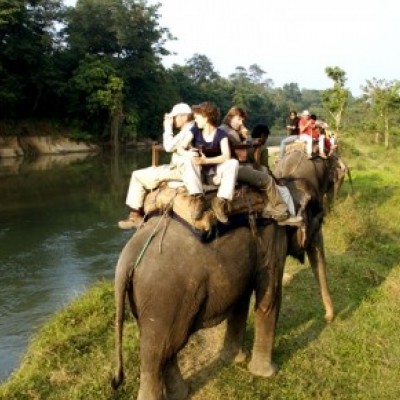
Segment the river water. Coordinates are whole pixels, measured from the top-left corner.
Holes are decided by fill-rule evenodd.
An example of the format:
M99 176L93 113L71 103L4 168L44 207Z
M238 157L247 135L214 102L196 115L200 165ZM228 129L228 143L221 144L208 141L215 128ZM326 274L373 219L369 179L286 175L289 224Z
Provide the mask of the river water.
M119 252L133 231L120 231L115 223L128 214L124 202L130 174L133 169L146 166L150 163L150 150L145 150L129 152L116 158L108 154L74 154L62 156L43 156L33 160L0 159L0 378L3 382L19 364L30 338L50 316L99 279L113 279L114 269Z

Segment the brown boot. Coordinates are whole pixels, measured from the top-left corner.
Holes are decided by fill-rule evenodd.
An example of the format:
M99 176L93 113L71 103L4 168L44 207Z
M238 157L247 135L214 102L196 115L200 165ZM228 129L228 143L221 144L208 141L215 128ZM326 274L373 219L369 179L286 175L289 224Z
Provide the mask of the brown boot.
M203 195L192 195L191 198L191 218L194 220L199 220L202 218L205 208L205 200Z
M132 210L129 214L128 218L124 220L119 221L117 226L121 229L130 229L137 228L142 225L144 220L143 216L141 212L137 210Z
M226 210L227 200L222 198L216 197L214 197L211 201L211 207L215 215L219 222L226 223L228 222L228 218L226 214Z
M278 221L278 225L285 226L301 226L303 219L301 216L297 216L289 216L288 218Z

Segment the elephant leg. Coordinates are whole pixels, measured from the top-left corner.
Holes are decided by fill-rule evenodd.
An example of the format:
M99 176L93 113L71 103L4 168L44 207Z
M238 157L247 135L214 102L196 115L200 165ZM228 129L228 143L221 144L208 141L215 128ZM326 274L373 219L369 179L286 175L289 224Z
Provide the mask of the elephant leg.
M277 312L276 307L274 307L266 312L260 308L256 308L254 316L255 336L251 361L248 365L249 371L254 374L265 377L272 377L277 373L278 369L272 360L272 353L275 336L275 329L277 317Z
M321 231L315 234L313 241L307 251L308 258L315 277L319 285L321 295L323 304L325 309L325 318L327 322L331 322L334 318L334 314L333 303L330 294L327 279L327 273L325 256L324 254L323 239Z
M162 339L157 342L153 340L149 342L147 339L145 344L143 338L146 338L148 332L141 332L140 351L141 366L140 377L140 385L137 400L166 400L165 388L163 372L166 363L165 356L162 355Z
M248 366L249 371L256 375L267 377L271 377L277 373L278 369L272 360L272 354L274 343L276 327L280 310L282 291L282 286L281 281L283 272L283 268L276 267L274 273L271 272L275 269L270 266L269 278L258 278L264 281L268 282L268 287L259 289L256 293L256 303L254 317L255 337L253 347L252 358Z
M175 355L172 360L167 363L164 375L167 393L167 400L182 400L186 399L189 393L189 386L183 378L177 362L177 356Z
M249 294L233 309L231 314L227 320L227 328L225 336L223 348L221 352L221 358L225 361L233 361L237 363L245 361L246 357L246 353L243 349L243 345L249 308L250 294Z
M140 377L140 385L137 400L166 400L165 392L164 387L161 370L157 373L149 372L141 372Z

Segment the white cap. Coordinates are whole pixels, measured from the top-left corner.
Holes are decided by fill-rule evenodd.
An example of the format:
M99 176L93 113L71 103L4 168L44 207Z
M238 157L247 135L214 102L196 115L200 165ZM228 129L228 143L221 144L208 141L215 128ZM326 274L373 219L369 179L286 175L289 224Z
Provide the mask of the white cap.
M304 116L310 116L310 112L308 110L304 110L301 115Z
M172 117L174 117L180 114L191 114L192 112L191 108L188 104L184 103L179 103L175 105L174 105L170 113L168 114Z

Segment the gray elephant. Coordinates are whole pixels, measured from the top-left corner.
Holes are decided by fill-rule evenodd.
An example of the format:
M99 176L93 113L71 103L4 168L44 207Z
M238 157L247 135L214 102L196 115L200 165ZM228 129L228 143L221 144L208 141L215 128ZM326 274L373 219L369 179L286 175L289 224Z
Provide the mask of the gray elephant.
M274 175L278 181L286 185L289 189L298 208L298 213L303 216L305 224L302 228L287 227L288 241L288 253L303 262L306 253L315 277L319 285L322 300L325 310L325 319L330 323L334 317L334 309L328 286L322 227L323 219L325 214L324 205L324 198L334 185L335 173L337 165L336 160L332 158L324 159L317 157L312 160L308 159L305 153L299 151L295 151L285 155L275 166Z
M116 352L117 366L112 385L116 389L123 380L122 349L123 323L125 298L128 297L131 309L140 329L140 351L141 367L138 400L183 399L187 397L188 387L183 379L177 363L177 354L185 346L191 334L200 329L215 326L227 318L227 330L222 355L225 360L245 361L245 354L242 348L251 294L255 292L255 308L254 313L255 337L249 369L254 374L267 377L274 375L277 369L272 360L272 353L276 328L281 301L281 281L287 249L286 230L274 223L261 227L243 226L218 237L210 243L203 244L178 221L161 216L150 219L142 229L138 230L125 246L118 260L115 277L116 319Z
M333 208L333 204L335 200L337 200L340 190L347 175L351 190L352 192L353 190L351 172L349 167L345 161L340 157L334 153L333 158L333 172L332 183L330 188L328 188L327 197L328 206L330 209Z

